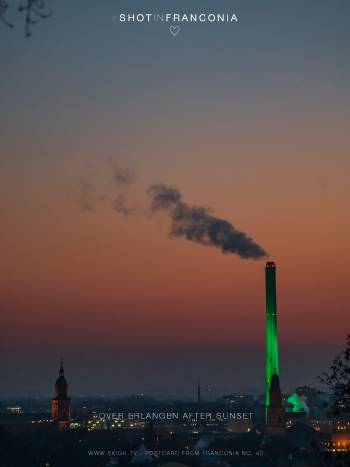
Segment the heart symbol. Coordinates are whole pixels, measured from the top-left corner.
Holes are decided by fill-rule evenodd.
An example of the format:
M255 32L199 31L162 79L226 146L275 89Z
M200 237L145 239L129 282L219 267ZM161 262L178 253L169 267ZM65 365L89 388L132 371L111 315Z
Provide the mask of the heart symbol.
M170 32L174 37L177 36L181 29L181 27L179 26L170 26L169 29Z

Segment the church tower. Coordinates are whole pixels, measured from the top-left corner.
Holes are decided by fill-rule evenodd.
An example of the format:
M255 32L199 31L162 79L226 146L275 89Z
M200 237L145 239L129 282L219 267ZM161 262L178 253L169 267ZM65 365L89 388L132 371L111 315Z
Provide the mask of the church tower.
M59 371L59 376L55 384L55 396L51 402L51 414L53 422L61 429L69 429L71 421L71 401L67 393L68 389L68 385L64 375L63 362L61 359L61 365Z

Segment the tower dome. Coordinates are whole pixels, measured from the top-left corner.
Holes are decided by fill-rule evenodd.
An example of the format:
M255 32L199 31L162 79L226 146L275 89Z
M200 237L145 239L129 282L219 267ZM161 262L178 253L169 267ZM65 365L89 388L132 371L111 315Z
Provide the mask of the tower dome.
M55 397L58 399L65 399L67 398L68 384L65 378L64 374L63 363L61 359L61 365L59 371L59 376L56 381L55 384L55 393L56 391Z

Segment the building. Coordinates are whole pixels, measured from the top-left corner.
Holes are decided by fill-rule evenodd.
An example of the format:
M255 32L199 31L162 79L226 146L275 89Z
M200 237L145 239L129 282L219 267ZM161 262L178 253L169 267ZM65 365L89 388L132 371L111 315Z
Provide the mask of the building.
M274 262L267 262L265 269L266 299L266 427L268 432L272 434L284 434L286 426L285 413L280 385L279 372L278 347L277 312L276 287L276 267Z
M279 380L279 375L273 374L271 379L271 383L269 393L269 406L267 407L266 418L266 423L267 431L271 434L284 434L286 429L286 421L285 412Z
M69 429L71 422L71 401L68 395L68 384L65 378L64 374L63 363L61 359L61 365L59 371L59 376L55 384L55 397L51 401L51 414L53 422L61 429Z
M23 413L23 409L22 406L18 405L14 405L10 406L7 406L6 408L6 412L10 413L17 414Z

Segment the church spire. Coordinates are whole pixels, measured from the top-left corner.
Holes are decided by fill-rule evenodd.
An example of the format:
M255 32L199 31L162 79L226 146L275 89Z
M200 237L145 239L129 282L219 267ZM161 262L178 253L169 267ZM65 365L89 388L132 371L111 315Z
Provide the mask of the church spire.
M60 363L59 376L65 377L64 376L64 372L63 363L63 359L61 356Z
M71 403L70 399L67 394L68 390L68 385L64 375L63 358L61 358L60 361L59 376L55 383L55 396L52 400L51 405L51 412L53 421L61 428L69 428L71 419Z

